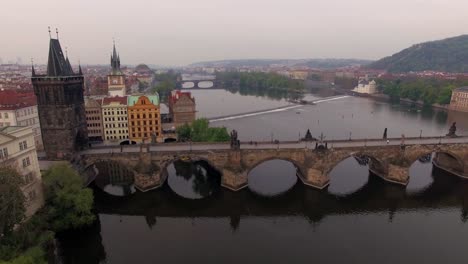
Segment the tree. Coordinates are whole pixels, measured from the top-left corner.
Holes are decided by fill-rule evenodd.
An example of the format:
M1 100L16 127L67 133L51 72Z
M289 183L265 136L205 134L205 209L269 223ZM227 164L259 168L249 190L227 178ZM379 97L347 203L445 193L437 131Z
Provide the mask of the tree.
M191 139L192 137L192 130L190 125L186 124L184 124L176 129L176 132L179 140L182 141L186 141Z
M76 171L66 164L60 164L52 167L44 173L43 178L45 188L46 202L48 205L47 212L52 229L56 231L63 231L69 229L76 229L93 223L95 217L92 212L93 200L93 192L88 188L84 188L83 180Z
M25 198L20 188L23 183L23 178L14 168L4 166L0 168L0 234L8 235L13 231L13 227L18 224L24 219L25 213L25 209L24 204Z
M229 141L230 137L225 127L209 127L209 121L204 118L193 121L191 125L185 124L177 129L176 132L180 141L185 141L190 140L196 142L222 142Z

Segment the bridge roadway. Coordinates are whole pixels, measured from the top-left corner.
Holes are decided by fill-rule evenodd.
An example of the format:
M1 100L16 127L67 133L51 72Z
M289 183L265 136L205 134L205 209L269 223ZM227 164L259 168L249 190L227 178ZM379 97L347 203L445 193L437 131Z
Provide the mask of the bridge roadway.
M229 150L231 145L227 143L164 143L159 144L148 144L150 152L169 152L192 151L228 150ZM396 146L401 145L401 138L388 138L389 142L382 139L363 139L341 140L327 140L328 147L334 149L339 148L362 147ZM278 144L269 142L260 142L256 145L249 142L241 142L241 149L255 149L259 150L264 149L313 149L315 146L315 141L305 142L307 141L289 141L287 142L279 142ZM427 145L450 144L468 143L468 136L462 136L453 138L445 137L438 137L406 138L404 141L405 145ZM116 152L120 152L120 145L115 145L111 146L107 145L105 146L94 146L90 149L82 151L79 154L106 154ZM140 152L142 145L124 145L121 152Z

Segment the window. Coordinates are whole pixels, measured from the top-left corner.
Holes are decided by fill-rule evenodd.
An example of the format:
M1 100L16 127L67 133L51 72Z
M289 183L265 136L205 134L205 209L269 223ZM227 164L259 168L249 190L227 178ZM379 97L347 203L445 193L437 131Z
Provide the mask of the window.
M2 148L4 149L0 149L0 159L7 159L8 157L8 149L6 148Z
M27 149L27 142L25 141L23 141L19 143L20 152L21 151Z
M4 117L5 119L9 118L8 113L4 113Z
M31 165L29 157L26 157L26 158L22 160L23 167L27 167Z
M24 176L24 184L26 185L34 181L34 177L32 172L29 173Z

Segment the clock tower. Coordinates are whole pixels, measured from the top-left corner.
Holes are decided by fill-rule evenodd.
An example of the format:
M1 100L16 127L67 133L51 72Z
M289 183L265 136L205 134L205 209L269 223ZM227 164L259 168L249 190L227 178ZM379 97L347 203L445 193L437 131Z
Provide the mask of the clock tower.
M112 68L110 73L108 76L108 92L109 96L126 96L125 77L120 68L120 58L116 51L115 44L114 42L113 48L113 52L111 56L111 66Z

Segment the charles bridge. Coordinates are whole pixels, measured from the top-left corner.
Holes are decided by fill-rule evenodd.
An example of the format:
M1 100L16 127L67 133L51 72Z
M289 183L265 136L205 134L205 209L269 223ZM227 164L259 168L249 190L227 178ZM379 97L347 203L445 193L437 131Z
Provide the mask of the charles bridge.
M87 168L89 177L88 182L92 181L94 176L97 172L95 164L102 162L123 166L133 173L135 185L141 192L157 188L163 185L167 177L166 166L177 160L204 161L221 173L221 186L236 191L248 186L248 173L258 165L268 160L279 159L292 162L297 167L297 176L306 185L320 190L329 185L329 174L336 165L345 159L351 157L365 157L368 161L370 171L388 182L405 186L409 181L409 168L419 158L435 153L433 160L434 166L460 177L468 178L468 137L443 138L439 137L429 137L427 138L406 138L403 143L401 139L377 140L349 140L321 142L272 142L259 144L241 143L236 147L225 143L182 143L130 146L121 147L117 146L96 148L80 152L75 159L82 169Z

